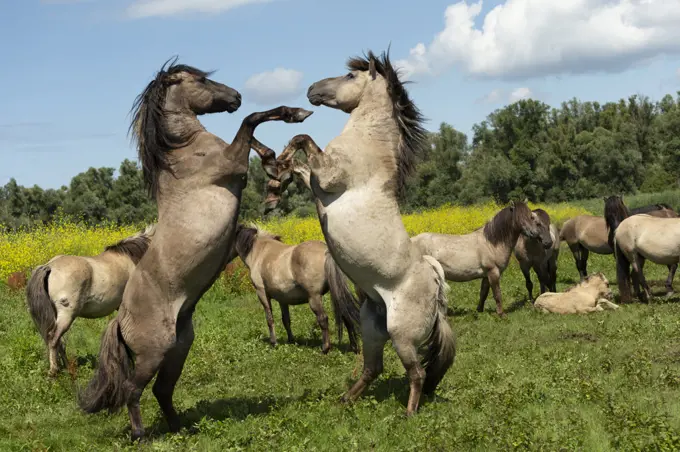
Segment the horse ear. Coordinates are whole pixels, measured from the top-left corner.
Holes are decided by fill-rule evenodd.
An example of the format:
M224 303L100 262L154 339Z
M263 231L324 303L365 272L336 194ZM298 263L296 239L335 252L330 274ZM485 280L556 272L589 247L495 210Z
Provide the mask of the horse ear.
M528 201L528 197L525 197L523 201L522 201L524 204L528 204L529 200Z
M375 59L372 55L369 61L369 73L372 79L375 80L377 76L377 72L376 68Z
M175 74L166 75L163 79L163 84L167 86L171 85L176 84L182 81L182 74L180 73L173 73Z
M515 206L515 202L516 201L512 200L511 199L509 207L511 211L514 210Z

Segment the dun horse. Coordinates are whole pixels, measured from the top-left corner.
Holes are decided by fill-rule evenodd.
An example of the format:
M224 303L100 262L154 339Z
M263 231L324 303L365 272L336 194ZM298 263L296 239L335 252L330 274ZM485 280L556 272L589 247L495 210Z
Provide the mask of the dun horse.
M354 283L362 298L360 317L364 359L364 368L360 378L343 397L344 402L354 401L383 370L383 353L386 342L390 339L408 375L410 386L407 415L417 411L421 395L433 392L453 362L455 354L455 338L446 318L448 288L441 265L432 256L424 256L411 241L402 221L397 200L417 156L427 144L420 112L411 100L387 54L377 57L371 51L366 58L353 58L348 61L349 74L317 81L309 88L307 96L311 103L341 110L349 114L349 120L341 133L322 151L308 135L299 135L293 138L279 158L281 184L272 184L268 200L270 209L291 178L291 161L298 150L305 151L311 172L310 180L323 233L330 252L342 270Z
M537 297L535 304L535 308L545 313L570 314L581 314L602 311L606 309L616 310L620 307L610 301L613 297L607 278L600 272L596 274L588 276L582 282L562 293L546 292Z
M130 128L136 140L146 186L157 201L158 218L153 241L133 272L125 289L117 317L110 322L102 338L97 370L89 385L80 396L79 404L85 412L94 413L104 409L115 411L127 404L133 441L145 435L139 401L144 389L157 373L153 391L171 431L178 431L181 423L172 401L172 396L194 338L192 318L197 302L218 277L232 246L242 192L246 184L251 146L261 156L264 169L272 177L277 176L275 154L254 138L254 130L261 122L276 120L292 123L304 121L312 112L284 106L246 116L231 144L208 132L198 120L198 115L238 110L242 97L236 90L208 78L209 73L173 62L164 65L133 104L134 116Z
M514 254L519 263L522 272L525 278L525 284L528 292L529 300L533 301L533 285L530 272L532 268L539 279L540 285L540 294L549 290L556 293L557 267L557 263L560 245L559 232L556 226L551 223L550 217L547 212L542 209L532 210L544 224L548 225L552 244L550 248L545 248L539 240L526 238L524 235L520 235L514 250Z
M260 229L238 225L233 255L237 254L249 269L251 281L265 312L270 335L270 344L277 345L271 306L271 299L278 301L281 309L283 323L290 343L294 338L291 328L289 306L308 303L315 314L323 336L322 352L327 354L331 347L329 336L328 319L323 307L323 295L330 291L338 335L338 343L342 342L343 324L347 327L351 349L358 354L358 348L356 331L350 315L341 308L356 303L345 278L330 254L325 243L320 241L309 241L296 245L289 245L281 242L280 237L266 233Z
M417 246L421 253L434 257L442 266L447 280L457 282L465 282L481 278L480 298L477 310L482 313L491 287L496 303L496 311L499 316L504 317L500 284L501 275L507 266L520 234L539 241L544 248L551 248L552 242L548 224L544 223L539 215L531 211L525 202L514 203L504 208L482 227L468 234L458 235L423 233L412 238L412 242Z
M638 298L645 302L649 302L652 293L643 272L645 260L649 260L655 263L668 266L674 270L678 265L680 258L680 218L660 218L645 214L631 215L622 221L616 230L614 235L615 255L617 263L617 277L621 302L630 301L631 297L630 289L631 267L633 284ZM640 290L639 285L643 286L644 294Z
M38 330L47 345L50 368L49 375L56 376L61 366L66 366L66 353L61 339L77 317L90 318L98 318L107 316L119 307L125 286L133 270L148 248L153 232L153 226L149 226L143 231L106 248L103 252L95 256L57 255L45 264L34 269L28 283L26 294L29 311Z
M587 275L587 261L590 252L604 255L613 254L613 248L609 242L606 222L605 218L591 215L580 215L566 221L563 225L560 231L560 239L566 242L573 254L577 269L582 281ZM657 204L631 209L631 214L646 213L650 215L662 217L668 217L672 209L662 204Z
M629 211L623 202L622 197L614 195L605 199L605 206L604 213L608 231L608 242L611 248L614 249L614 237L617 229L621 222L632 214L638 214L647 211L649 215L665 218L677 218L678 216L671 208L663 204L659 204L655 206L648 206L635 210ZM677 268L677 264L668 265L669 273L665 284L668 296L674 293L673 287L673 281ZM639 288L636 280L636 293L639 293ZM661 209L653 210L650 208L659 206Z

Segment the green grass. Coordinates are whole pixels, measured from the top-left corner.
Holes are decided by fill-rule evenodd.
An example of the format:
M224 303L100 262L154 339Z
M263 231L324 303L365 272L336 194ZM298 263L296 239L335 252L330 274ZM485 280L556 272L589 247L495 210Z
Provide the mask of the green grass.
M680 211L680 190L669 190L664 192L652 193L642 193L634 195L624 195L623 200L628 208L634 208L657 203L665 203L672 207L676 212ZM604 205L603 196L599 198L570 202L570 204L581 206L596 215L603 216L604 212Z
M433 398L423 402L420 413L408 420L404 416L408 387L402 367L389 343L386 347L386 371L357 403L347 408L336 401L361 369L361 358L337 348L334 335L332 352L325 357L320 351L320 334L308 306L292 307L292 327L300 343L269 347L264 314L255 297L229 298L219 283L200 301L195 316L196 339L174 396L186 427L179 434L169 434L149 386L142 397L142 413L151 439L140 450L310 450L507 450L515 448L538 450L680 450L680 305L678 298L656 298L651 305L631 304L620 309L583 316L543 315L525 305L526 296L522 276L513 262L501 282L509 319L504 321L493 316L494 299L487 300L487 312L479 316L475 311L479 282L452 285L450 321L458 338L458 357ZM107 319L78 319L68 335L68 354L79 362L74 381L66 371L55 381L49 381L44 349L24 306L23 294L0 289L0 450L138 450L129 444L128 413L85 415L75 405L75 388L89 379ZM578 278L572 258L565 245L560 258L558 290L563 290ZM614 279L613 256L590 255L589 271L604 270L610 281ZM667 268L649 263L646 270L660 292ZM286 337L279 317L276 328L280 342Z

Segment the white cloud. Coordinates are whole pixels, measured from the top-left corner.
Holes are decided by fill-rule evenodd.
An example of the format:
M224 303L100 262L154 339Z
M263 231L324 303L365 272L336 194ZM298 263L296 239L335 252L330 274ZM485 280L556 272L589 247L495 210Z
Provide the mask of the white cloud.
M477 100L477 102L487 104L493 104L498 103L502 100L503 94L503 90L499 89L494 89L486 95L481 98Z
M516 102L522 99L526 99L532 96L532 94L533 94L529 88L524 87L520 87L512 91L509 96L508 100L511 104L512 103Z
M272 71L264 72L253 75L246 81L244 89L244 100L250 102L262 105L269 105L282 102L296 98L302 93L303 89L302 85L303 73L295 70L282 68L277 68Z
M445 14L445 28L435 36L429 46L419 42L411 51L408 58L398 62L406 77L421 74L437 75L453 65L474 76L511 79L570 73L582 73L596 71L619 71L664 53L680 53L680 0L507 0L491 9L484 17L481 27L474 25L482 9L482 0L476 3L458 2L447 7Z
M213 13L223 12L232 9L249 4L258 3L266 3L275 0L135 0L127 9L128 15L133 18L141 18L155 16L168 16L188 12Z

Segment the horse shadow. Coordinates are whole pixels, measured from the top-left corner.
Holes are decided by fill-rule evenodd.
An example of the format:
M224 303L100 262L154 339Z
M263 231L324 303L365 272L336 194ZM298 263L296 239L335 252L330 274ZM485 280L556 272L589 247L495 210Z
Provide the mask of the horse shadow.
M204 417L216 421L228 419L243 421L249 416L261 416L269 414L274 410L295 402L309 399L311 395L307 390L301 397L245 397L225 398L214 400L201 400L193 407L178 413L180 418L180 428L185 430L188 434L193 435L199 433L197 425ZM161 414L149 428L147 437L151 440L156 439L171 433L165 419ZM127 430L131 430L128 425Z
M410 393L410 385L407 377L405 375L401 376L392 376L385 378L381 378L374 382L366 389L365 394L361 397L373 397L377 402L381 403L393 397L405 408L408 406L408 401ZM421 407L440 400L447 400L441 396L435 395L427 396L423 395L419 404L420 408ZM348 379L348 383L352 383Z
M313 349L317 349L321 354L321 350L323 342L321 338L304 338L294 337L294 341L288 342L286 338L282 341L277 341L277 347L282 344L286 344L298 346ZM336 349L344 353L353 353L348 342L347 335L343 334L343 342L340 344L337 343L337 336L335 336L335 343L331 338L331 350ZM271 345L268 337L260 339L262 342L271 347Z

